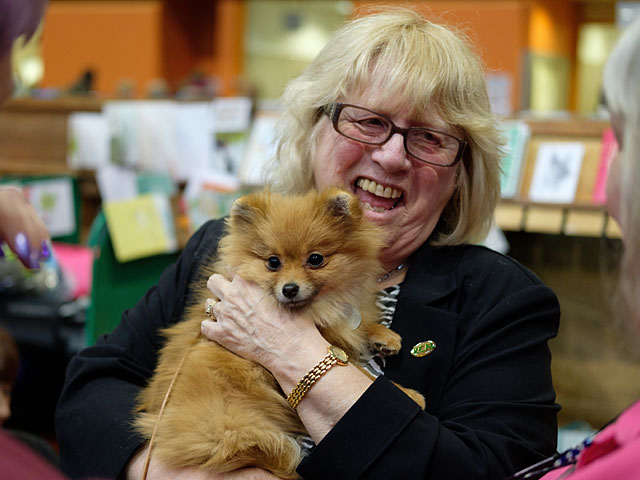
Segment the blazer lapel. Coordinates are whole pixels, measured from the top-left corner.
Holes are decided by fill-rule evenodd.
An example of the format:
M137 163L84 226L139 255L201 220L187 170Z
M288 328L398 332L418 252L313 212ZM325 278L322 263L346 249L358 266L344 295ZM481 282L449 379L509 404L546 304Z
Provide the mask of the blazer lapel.
M458 314L454 311L457 296L456 268L460 255L460 248L443 247L439 248L424 245L412 256L409 270L401 288L392 327L402 338L402 348L399 354L388 358L385 370L385 375L402 386L416 389L424 393L427 401L426 410L431 413L437 413L441 396L450 372L455 351ZM435 342L435 349L428 355L421 357L412 356L411 350L414 345L428 340Z

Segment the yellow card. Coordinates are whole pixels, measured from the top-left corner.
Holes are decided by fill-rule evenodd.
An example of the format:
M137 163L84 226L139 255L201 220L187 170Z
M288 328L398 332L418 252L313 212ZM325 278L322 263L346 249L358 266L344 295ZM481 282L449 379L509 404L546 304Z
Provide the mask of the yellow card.
M169 201L166 196L155 194L139 195L131 199L108 202L104 205L104 210L110 235L116 258L119 262L124 262L163 253L176 252L176 245L175 234Z

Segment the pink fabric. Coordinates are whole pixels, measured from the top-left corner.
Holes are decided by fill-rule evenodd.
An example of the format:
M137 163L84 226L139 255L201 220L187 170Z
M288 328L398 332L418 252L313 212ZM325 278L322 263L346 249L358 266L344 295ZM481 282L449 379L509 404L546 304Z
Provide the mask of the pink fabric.
M602 136L600 157L592 198L593 204L602 205L606 204L606 187L609 168L611 161L618 151L618 147L612 127L607 127L603 132Z
M601 480L605 479L626 480L640 480L640 400L620 415L616 422L610 425L597 435L592 445L580 454L575 469L567 478L574 480ZM558 479L566 469L560 469L551 472L543 477L542 480L551 480Z
M15 480L64 480L67 478L28 447L7 433L0 430L0 478Z
M87 247L79 245L74 245L54 242L52 246L55 257L68 280L72 288L72 297L87 296L90 294L92 285L92 270L93 254L91 249Z

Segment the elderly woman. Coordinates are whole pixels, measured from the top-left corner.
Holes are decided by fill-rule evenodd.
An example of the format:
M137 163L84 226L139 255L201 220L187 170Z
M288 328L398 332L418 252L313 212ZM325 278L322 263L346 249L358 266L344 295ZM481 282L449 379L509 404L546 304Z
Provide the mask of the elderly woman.
M624 252L621 262L621 273L616 305L618 312L623 318L623 323L628 326L631 334L637 339L640 332L640 204L637 193L637 186L640 179L640 61L640 19L637 19L625 32L606 63L604 74L604 93L611 116L611 123L619 148L619 154L612 160L607 181L607 207L609 212L618 222L623 233ZM542 480L568 479L573 480L617 479L626 480L637 479L640 471L640 399L593 437L587 439L575 449L554 456L514 475L511 479L539 478L539 474L552 470Z
M268 176L271 187L288 193L341 185L358 196L368 218L386 230L389 241L380 258L387 272L379 280L392 328L402 336L404 347L398 356L388 358L375 382L351 364L330 369L303 396L296 410L315 444L297 469L304 479L406 478L499 479L555 451L557 406L551 380L547 341L557 333L559 310L555 296L533 274L509 258L470 243L486 234L498 196L500 142L490 110L480 62L460 36L409 11L390 10L353 21L341 28L308 69L288 86L284 94L278 154ZM223 222L211 221L191 238L181 257L135 307L124 314L120 327L72 360L56 417L64 469L74 477L101 476L139 478L142 460L141 440L130 430L135 395L151 375L162 340L157 330L180 320L190 295L189 285L201 260L215 251ZM260 295L251 278L212 276L207 284L219 301L213 306L218 322L204 321L202 333L239 355L264 365L287 393L326 356L328 343L312 323L250 300ZM200 471L170 471L152 460L148 478L219 478ZM423 392L428 403L424 412L391 382ZM269 473L246 468L223 478L275 478Z

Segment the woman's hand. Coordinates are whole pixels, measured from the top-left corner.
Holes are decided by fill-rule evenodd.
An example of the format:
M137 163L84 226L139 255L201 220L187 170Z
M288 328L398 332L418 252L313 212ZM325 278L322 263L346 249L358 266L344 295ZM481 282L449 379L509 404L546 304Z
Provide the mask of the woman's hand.
M12 187L0 187L0 247L5 241L11 250L16 253L21 262L28 268L38 268L40 260L50 257L50 237L46 227L34 209L27 201L19 189Z
M257 284L247 281L236 275L229 281L221 275L215 274L209 278L207 285L214 297L220 300L212 306L216 321L205 320L202 324L202 333L208 338L217 342L242 357L259 363L272 372L281 384L282 388L292 387L314 364L326 354L327 343L311 319L303 315L298 315L284 308L280 308Z
M215 341L243 358L259 363L272 373L284 392L291 392L301 378L326 356L328 344L312 320L302 313L295 313L279 306L256 284L233 275L231 282L220 275L214 274L209 279L207 285L213 297L220 300L211 307L216 320L204 320L200 331L208 338ZM345 367L331 369L307 394L297 409L298 415L315 442L319 443L353 404L371 384L372 380L352 364Z
M198 468L181 468L177 469L168 467L157 460L152 455L147 475L147 480L282 480L269 472L258 468L245 468L222 474L214 474ZM147 450L146 448L141 448L134 455L130 461L126 471L126 480L142 480L142 476Z

